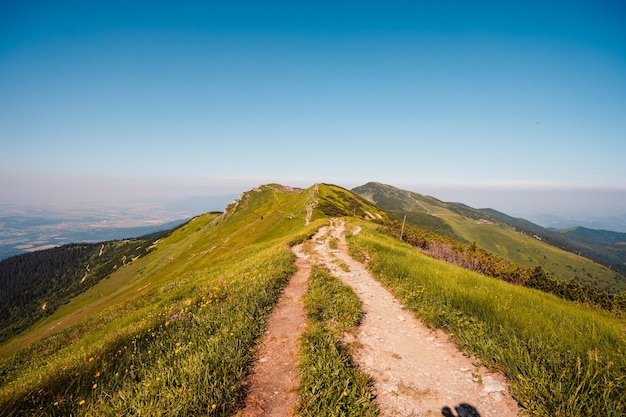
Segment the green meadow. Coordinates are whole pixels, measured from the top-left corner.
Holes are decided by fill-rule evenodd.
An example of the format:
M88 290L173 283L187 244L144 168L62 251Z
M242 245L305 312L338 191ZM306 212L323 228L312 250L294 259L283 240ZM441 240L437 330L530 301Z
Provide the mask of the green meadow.
M363 233L349 238L352 253L369 255L369 270L426 324L447 331L463 350L476 356L489 368L501 371L510 379L514 396L529 414L547 416L616 416L626 413L626 341L624 320L605 312L592 310L582 305L562 300L550 295L483 276L428 257L410 246L376 232L374 225L363 223Z
M223 215L208 214L195 218L158 242L150 254L119 270L57 311L30 331L15 338L2 346L0 364L0 407L5 415L61 416L78 415L230 415L239 406L245 393L244 381L253 360L251 353L262 332L265 321L288 279L295 271L294 257L288 245L306 239L325 221L319 213L309 226L305 226L304 203L308 197L305 193L266 186L246 194Z

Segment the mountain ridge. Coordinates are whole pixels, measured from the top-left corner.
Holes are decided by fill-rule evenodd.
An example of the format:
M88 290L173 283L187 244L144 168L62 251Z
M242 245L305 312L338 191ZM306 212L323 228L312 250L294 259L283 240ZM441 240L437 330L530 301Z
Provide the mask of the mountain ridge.
M618 292L626 289L626 245L616 244L609 245L598 242L592 245L566 235L548 230L525 219L516 218L492 209L475 209L462 203L447 203L432 197L380 183L372 182L352 189L355 193L367 197L381 208L387 210L401 221L406 214L406 220L414 225L467 242L475 242L484 249L526 266L534 266L541 265L557 277L568 280L573 279L583 283L590 282L612 292ZM590 262L578 259L583 254ZM557 250L565 251L573 255L556 252Z

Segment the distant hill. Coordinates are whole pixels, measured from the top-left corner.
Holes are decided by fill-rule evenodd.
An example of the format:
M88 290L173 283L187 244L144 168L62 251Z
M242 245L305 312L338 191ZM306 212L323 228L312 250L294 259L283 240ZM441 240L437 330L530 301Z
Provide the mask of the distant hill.
M560 214L562 215L543 213L533 215L528 219L548 229L567 229L577 227L582 227L594 230L605 230L623 233L626 233L626 213L619 215L618 214L612 215L588 217L582 217L582 215L572 215Z
M577 227L557 230L557 232L564 234L572 238L577 238L583 241L606 244L626 244L626 233L614 232L613 231L589 229L581 226Z
M534 236L538 236L545 241L564 250L589 258L625 275L626 275L626 233L590 229L582 227L578 227L563 229L546 229L524 219L515 218L491 209L482 209L493 217L508 224L520 231Z
M599 288L612 292L618 292L626 289L626 265L624 264L626 244L595 242L591 237L586 240L578 236L546 229L527 220L512 217L492 209L475 209L464 204L444 202L432 197L375 182L370 182L352 190L402 221L406 214L406 221L421 228L449 236L465 242L475 242L482 249L528 267L541 266L557 278L591 284ZM620 240L622 234L612 235L613 239Z
M556 230L555 232L561 235L580 252L611 266L622 273L626 274L626 233L622 233L603 230L596 230L583 227L577 227L575 228Z

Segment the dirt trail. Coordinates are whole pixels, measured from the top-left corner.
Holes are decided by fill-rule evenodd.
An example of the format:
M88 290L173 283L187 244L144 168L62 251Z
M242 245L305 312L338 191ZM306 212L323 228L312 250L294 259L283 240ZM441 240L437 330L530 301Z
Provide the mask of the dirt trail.
M506 381L501 375L488 372L485 368L474 366L471 359L463 355L445 333L429 330L407 310L377 281L370 275L363 265L355 261L347 254L343 221L336 220L328 227L321 228L313 239L315 243L313 255L304 254L299 247L294 248L298 261L299 272L294 276L271 317L251 383L249 396L241 416L292 416L296 402L297 372L296 368L297 340L305 325L301 296L306 290L306 283L312 262L321 263L331 270L333 274L352 287L362 302L364 317L355 336L354 361L373 378L377 404L384 417L413 417L428 416L463 417L473 416L486 417L511 417L520 415L519 407L508 392ZM349 266L349 273L336 265L337 259ZM330 239L339 242L337 249L331 249ZM291 306L291 310L284 310L284 303Z
M297 256L296 264L299 270L291 278L280 299L274 309L266 327L266 331L257 354L257 360L253 368L252 376L248 382L249 393L246 399L245 408L238 413L237 417L280 416L295 416L294 409L297 402L296 390L298 385L297 365L298 339L303 331L306 323L303 304L301 299L307 288L307 282L311 269L310 264L300 251L300 245L293 248Z
M384 416L425 416L429 415L499 417L519 416L519 408L508 392L505 379L501 375L490 373L483 367L474 366L471 359L463 355L445 333L432 331L415 318L413 314L407 310L377 281L368 273L364 266L347 255L343 222L335 221L331 228L319 230L326 238L315 247L323 263L338 277L354 289L363 304L364 318L356 336L359 347L354 358L361 368L373 378L379 408ZM351 271L345 272L333 262L334 257L346 263ZM330 249L328 242L332 237L339 241L338 250Z

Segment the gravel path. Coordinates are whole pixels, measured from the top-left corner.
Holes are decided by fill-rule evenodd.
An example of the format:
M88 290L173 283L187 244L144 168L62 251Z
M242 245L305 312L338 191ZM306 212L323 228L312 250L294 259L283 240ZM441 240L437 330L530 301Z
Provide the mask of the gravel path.
M296 404L297 372L297 341L305 326L304 310L301 299L306 290L307 280L313 262L325 265L332 273L354 289L362 304L364 318L353 340L346 340L346 343L355 342L354 359L361 369L369 374L373 380L377 404L383 417L410 417L433 416L458 417L511 417L520 415L519 407L508 392L506 381L502 375L491 373L483 367L474 366L471 359L462 354L445 333L428 329L407 310L377 281L370 275L363 264L355 261L347 254L343 221L334 220L330 227L322 227L312 239L315 243L313 253L305 255L300 245L294 248L299 270L292 278L270 318L252 375L245 407L237 416L293 416ZM349 267L348 273L336 265L338 259ZM337 249L331 249L331 240L338 242Z
M519 415L520 411L517 404L509 394L506 382L502 375L491 373L483 367L474 366L471 359L463 355L445 333L432 331L415 318L411 312L407 310L377 281L372 277L361 263L355 261L347 254L343 221L334 221L331 227L320 229L316 247L320 261L328 267L334 275L353 288L361 300L365 314L356 336L359 348L354 358L361 368L373 378L378 404L383 416L427 416L431 415L456 416L506 417ZM350 267L348 273L334 263L332 259L339 259ZM329 245L330 239L338 239L338 249L332 250Z

